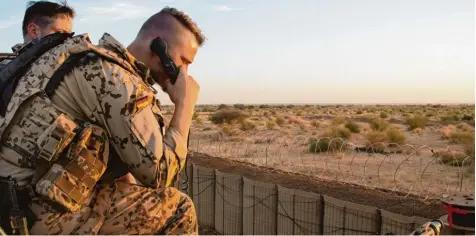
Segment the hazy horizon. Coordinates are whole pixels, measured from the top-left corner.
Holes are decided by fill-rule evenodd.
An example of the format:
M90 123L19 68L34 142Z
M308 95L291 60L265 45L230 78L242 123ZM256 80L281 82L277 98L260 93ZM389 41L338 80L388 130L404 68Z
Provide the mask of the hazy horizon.
M326 1L322 0L262 0L230 1L206 0L202 1L186 0L121 0L68 0L69 4L75 8L77 15L73 29L76 34L88 33L95 44L105 31L127 46L132 41L143 22L150 16L165 6L175 7L188 13L199 25L208 39L207 43L200 49L189 71L199 83L201 88L198 104L350 104L474 104L475 70L475 2L468 0L455 1L445 0L394 1L366 0L357 1L347 0ZM0 0L4 8L0 9L0 51L9 52L12 45L22 41L21 24L27 0L16 1ZM162 103L170 104L168 97L159 90Z

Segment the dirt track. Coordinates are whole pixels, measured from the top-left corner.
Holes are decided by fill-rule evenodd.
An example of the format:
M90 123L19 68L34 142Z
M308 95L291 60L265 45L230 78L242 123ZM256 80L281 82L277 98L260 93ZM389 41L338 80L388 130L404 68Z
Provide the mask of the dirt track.
M279 184L284 187L304 190L330 196L342 200L364 205L373 206L396 213L409 216L418 216L432 219L436 219L445 214L444 210L440 206L437 200L423 202L414 196L403 197L393 193L366 189L359 186L319 180L319 179L299 174L289 173L284 173L271 168L261 167L246 163L235 162L222 158L213 157L203 154L191 153L190 158L191 162L204 167L216 169L228 173L238 174L250 179L263 182Z

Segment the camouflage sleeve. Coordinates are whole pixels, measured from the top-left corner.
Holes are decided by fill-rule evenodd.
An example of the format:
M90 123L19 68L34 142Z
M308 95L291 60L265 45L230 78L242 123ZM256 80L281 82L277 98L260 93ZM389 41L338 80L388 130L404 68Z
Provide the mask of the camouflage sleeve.
M141 182L147 186L158 188L172 185L174 178L183 167L187 153L186 140L176 129L170 128L164 133L163 118L152 89L138 77L130 73L119 66L108 62L102 62L100 67L98 64L86 66L82 74L85 78L83 86L88 86L94 90L93 94L96 106L91 108L91 119L103 125L110 135L114 148L125 164L129 167L129 171ZM88 88L82 88L85 92Z

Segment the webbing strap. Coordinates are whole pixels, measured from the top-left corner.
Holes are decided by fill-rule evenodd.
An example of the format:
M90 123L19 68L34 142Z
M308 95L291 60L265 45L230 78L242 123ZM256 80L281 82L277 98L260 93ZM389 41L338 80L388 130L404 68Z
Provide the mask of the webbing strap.
M6 113L8 105L13 95L17 85L20 79L28 70L33 62L37 60L37 58L49 50L62 43L68 38L72 37L74 33L54 33L43 38L38 42L28 46L25 50L3 68L0 72L0 115L4 117Z

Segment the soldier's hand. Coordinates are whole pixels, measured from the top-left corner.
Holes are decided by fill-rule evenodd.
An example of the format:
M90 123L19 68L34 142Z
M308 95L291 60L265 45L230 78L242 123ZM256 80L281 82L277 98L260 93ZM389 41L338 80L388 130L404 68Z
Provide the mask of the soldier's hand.
M176 81L173 86L169 80L167 83L167 87L166 91L168 94L172 102L177 106L187 106L185 107L195 106L196 102L198 98L199 90L199 84L195 81L193 77L188 75L187 72L188 71L186 66L182 66L180 69L179 74Z

